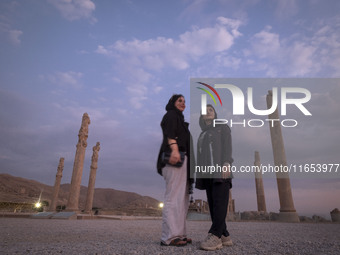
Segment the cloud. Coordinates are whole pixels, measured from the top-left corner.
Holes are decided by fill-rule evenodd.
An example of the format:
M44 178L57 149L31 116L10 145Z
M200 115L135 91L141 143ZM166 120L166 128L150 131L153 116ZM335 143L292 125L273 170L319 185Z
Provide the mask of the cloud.
M21 41L19 37L23 34L23 31L21 30L11 28L13 27L8 23L10 22L5 16L1 15L0 16L0 35L2 34L6 37L7 37L10 42L14 45L20 45L21 43Z
M95 90L94 91L98 93L102 93L106 91L108 89L104 87L95 87L91 89Z
M48 0L49 4L50 2L54 7L58 9L64 18L70 21L78 20L82 19L86 19L90 20L91 23L95 23L97 20L92 15L92 14L95 9L95 4L90 0Z
M222 24L227 26L231 28L231 31L234 36L237 37L242 35L238 30L238 28L244 23L240 20L227 18L225 17L218 17L217 20Z
M182 12L179 17L181 20L184 19L190 19L190 17L192 17L198 14L199 12L199 14L203 13L206 6L209 2L210 1L204 0L197 0L195 1L187 1L187 3L189 3Z
M214 25L210 27L201 28L195 27L179 35L177 39L171 38L159 37L146 40L140 40L136 39L128 41L119 40L109 46L97 45L96 53L115 59L121 64L115 68L119 74L125 73L129 75L123 78L127 87L127 92L130 98L130 102L136 109L141 108L143 101L147 99L147 95L150 86L156 87L151 91L157 94L162 88L151 84L155 77L152 72L158 73L167 68L171 68L177 71L186 70L194 63L199 61L202 57L213 54L226 52L232 47L236 39L242 35L238 30L242 23L240 20L231 19L223 17L218 17ZM236 64L238 60L234 58L232 62ZM225 62L225 65L230 65L230 63Z
M143 101L147 100L148 88L147 84L151 83L152 75L144 70L144 69L135 67L131 73L130 71L129 77L126 78L126 91L128 95L130 104L133 108L138 109L140 109L143 105Z
M95 52L96 53L104 55L109 56L113 54L113 52L105 48L105 47L101 45L100 44Z
M76 89L83 87L80 81L81 77L82 79L83 73L79 72L67 71L69 72L55 72L54 74L50 75L42 75L40 76L41 80L46 81L47 81L52 84L62 87L68 87Z
M154 93L157 94L164 89L160 86L156 86L154 89Z
M168 66L181 70L189 67L189 60L211 53L224 51L230 48L234 44L234 39L241 35L237 28L241 25L241 21L229 19L222 17L218 17L218 22L214 27L202 28L201 29L195 28L180 35L178 41L170 38L159 37L155 39L151 39L142 41L137 39L130 41L118 41L112 45L106 48L100 44L95 53L111 56L115 53L129 57L135 64L145 64L147 68L154 70Z
M289 73L294 76L302 76L306 74L313 73L315 70L316 72L320 69L319 67L319 63L315 61L315 53L317 49L317 47L309 45L303 42L295 42L289 49L288 58L293 61L290 61L291 64L288 70Z
M272 29L269 25L266 28L253 36L252 45L253 53L257 55L260 59L271 57L280 54L281 47L279 34L276 34L269 31Z
M9 38L12 43L16 45L18 45L22 42L21 41L19 37L24 33L20 30L11 30L7 33L9 33Z
M207 54L226 51L234 44L234 40L242 34L237 30L242 23L238 20L228 19L229 18L219 17L215 26L203 28L195 28L180 35L178 40L170 38L158 37L155 39L151 39L142 41L137 39L130 41L118 41L112 45L106 48L101 45L98 46L97 53L108 55L115 53L127 57L136 65L142 65L151 70L158 70L165 67L171 67L180 70L187 69L190 65L190 60L197 60L201 57Z
M314 23L315 28L315 32L303 33L297 33L284 37L279 34L272 31L272 27L267 26L262 30L251 37L250 48L243 51L244 56L248 58L246 62L252 67L254 71L265 71L267 76L291 76L295 77L316 76L321 73L325 77L338 77L340 73L340 36L337 32L337 27L339 23L338 17Z
M297 1L295 0L278 0L277 2L277 6L275 12L275 16L279 18L280 19L286 19L290 18L298 13L298 8Z
M240 65L241 65L242 59L240 58L233 57L226 55L222 53L222 54L216 56L215 59L218 65L222 66L236 70L239 69Z

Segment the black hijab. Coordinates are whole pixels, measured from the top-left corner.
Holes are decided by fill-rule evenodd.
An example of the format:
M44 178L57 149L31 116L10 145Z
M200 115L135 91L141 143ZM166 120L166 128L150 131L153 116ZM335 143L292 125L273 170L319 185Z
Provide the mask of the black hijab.
M204 119L203 120L203 116L202 113L199 120L199 124L203 132L204 131L205 131L211 128L213 124L212 123L208 125L206 123ZM217 119L217 114L215 108L210 104L208 104L207 107L211 107L214 111L215 117L214 115L214 119Z
M167 112L168 111L172 110L176 111L177 114L182 117L183 122L184 120L184 116L182 112L175 106L175 102L179 99L177 98L183 97L184 99L184 96L180 94L175 94L169 99L168 103L165 108Z

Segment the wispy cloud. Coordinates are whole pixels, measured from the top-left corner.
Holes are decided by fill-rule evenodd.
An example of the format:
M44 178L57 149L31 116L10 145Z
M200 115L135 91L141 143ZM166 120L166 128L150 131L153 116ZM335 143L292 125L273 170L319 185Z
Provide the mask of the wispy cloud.
M280 19L285 19L290 18L298 13L298 5L296 0L278 0L277 2L277 6L275 12L276 15L274 15Z
M296 33L285 37L276 32L272 31L272 27L267 26L262 30L251 37L250 49L244 50L244 55L248 57L248 64L257 70L265 71L268 76L287 76L299 77L310 76L315 77L319 72L332 77L337 77L340 73L340 67L339 63L340 55L340 35L336 32L339 25L339 19L334 18L326 20L321 23L316 22L313 24L316 28L313 33L306 33L302 34Z
M12 43L16 45L18 45L22 42L21 41L19 37L24 33L20 30L11 30L7 33L9 33L9 38Z
M66 87L76 89L80 89L82 86L81 79L83 75L83 73L79 72L69 71L67 72L56 72L53 74L45 75L41 75L40 78L42 81L46 81L54 85L56 85L60 87Z
M253 49L252 47L253 54L255 54L261 59L265 58L272 57L280 53L281 47L279 34L271 32L272 27L268 26L267 27L253 36L252 45Z
M98 45L98 46L95 52L99 54L100 54L104 55L109 56L113 55L113 52L112 51L107 49L103 46L102 45Z
M20 37L23 33L23 31L18 29L13 29L11 25L10 24L10 20L9 22L8 18L3 15L0 15L0 35L2 35L5 37L7 37L8 41L14 45L19 45L21 44L21 40Z
M95 10L95 4L90 0L48 0L48 2L52 4L56 9L58 9L64 18L70 21L78 20L82 19L86 19L90 20L91 23L95 23L97 22L96 18L92 14Z

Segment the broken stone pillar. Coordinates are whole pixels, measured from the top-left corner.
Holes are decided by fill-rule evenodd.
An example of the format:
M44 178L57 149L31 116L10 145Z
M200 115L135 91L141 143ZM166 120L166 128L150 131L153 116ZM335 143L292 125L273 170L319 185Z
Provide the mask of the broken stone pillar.
M91 168L90 173L88 186L86 203L84 212L89 213L93 210L92 209L95 185L96 173L98 166L98 153L100 149L100 143L98 142L97 141L96 146L93 147L93 152L91 164Z
M295 209L294 205L289 176L287 172L276 172L278 191L280 204L279 221L290 222L299 222L299 217ZM276 121L269 121L271 138L274 160L275 166L281 167L285 167L287 166L285 150L284 145L281 128L281 124L279 120L278 108L273 112L273 113L269 115L269 119L272 119ZM268 110L272 105L273 99L272 92L273 91L269 90L266 98Z
M338 208L336 208L330 212L332 222L335 222L340 223L340 212Z
M209 205L207 201L203 201L202 204L202 212L208 213L209 211Z
M56 206L58 201L58 197L60 186L62 176L62 172L64 167L64 159L62 156L59 161L59 163L56 176L53 193L50 206L49 209L49 211L56 211Z
M256 187L257 203L258 211L261 211L266 212L266 206L264 190L262 174L262 170L260 160L259 152L257 151L255 151L255 160L254 165L257 167L255 173L255 181Z
M79 131L78 138L79 136L78 142L76 146L77 150L76 151L74 163L70 189L69 193L69 197L66 209L68 211L79 211L79 201L81 181L83 170L84 160L85 156L85 152L87 145L88 131L88 127L90 123L90 119L87 113L83 113L82 122L81 127Z
M235 202L233 198L232 200L232 191L230 188L229 193L229 200L228 204L227 215L230 214L234 214L235 212Z
M235 219L235 201L236 200L232 199L232 191L230 188L229 193L229 200L228 204L226 220L229 221L234 221Z

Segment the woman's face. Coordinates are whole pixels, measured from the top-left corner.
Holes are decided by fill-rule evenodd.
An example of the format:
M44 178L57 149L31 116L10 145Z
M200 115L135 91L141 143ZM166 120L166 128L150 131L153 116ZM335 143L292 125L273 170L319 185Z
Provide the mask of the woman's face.
M184 97L179 97L176 101L174 105L175 105L176 108L182 112L183 112L186 106L185 105L185 101Z
M203 119L206 120L213 120L215 117L215 112L213 108L209 106L207 106L207 114L205 115L203 115Z

